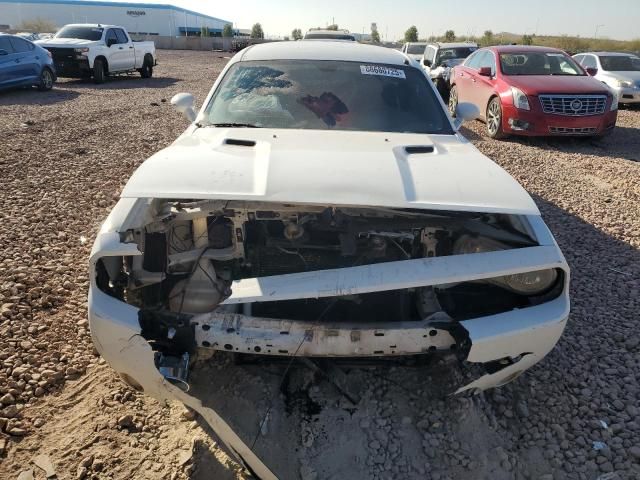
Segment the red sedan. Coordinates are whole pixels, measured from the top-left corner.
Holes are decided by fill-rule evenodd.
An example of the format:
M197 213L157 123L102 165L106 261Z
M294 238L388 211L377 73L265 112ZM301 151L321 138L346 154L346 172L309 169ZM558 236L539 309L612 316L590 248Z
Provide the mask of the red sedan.
M606 85L588 75L586 71L563 51L551 48L528 46L495 46L478 50L468 57L464 63L454 68L451 75L450 112L454 115L458 103L467 102L476 105L480 112L480 119L485 121L488 135L493 138L501 138L511 134L531 136L569 135L591 136L604 135L614 128L617 117L618 99Z

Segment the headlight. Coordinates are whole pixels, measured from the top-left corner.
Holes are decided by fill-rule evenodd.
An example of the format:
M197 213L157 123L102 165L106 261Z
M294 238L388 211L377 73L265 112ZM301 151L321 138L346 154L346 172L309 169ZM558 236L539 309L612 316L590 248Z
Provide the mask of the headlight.
M630 88L634 86L633 83L634 82L623 80L616 80L617 86L619 87L626 88Z
M498 277L484 279L479 281L493 284L512 291L519 294L531 296L540 294L552 287L556 280L558 275L556 269L547 269L530 272L520 273ZM454 249L454 254L466 254L487 252L505 250L509 248L500 242L484 237L473 237L468 235L464 235L455 242Z
M516 108L524 110L530 110L530 105L527 97L519 88L512 87L511 90L512 90L513 102Z
M87 56L85 55L89 52L89 48L75 48L74 50L76 54L77 54L80 56Z
M525 295L534 295L542 293L550 288L555 282L557 278L557 273L555 269L547 269L524 273L519 273L491 279L489 281L505 287L517 293Z
M613 91L612 94L612 101L610 109L610 111L613 111L618 109L618 102L619 100L617 92Z

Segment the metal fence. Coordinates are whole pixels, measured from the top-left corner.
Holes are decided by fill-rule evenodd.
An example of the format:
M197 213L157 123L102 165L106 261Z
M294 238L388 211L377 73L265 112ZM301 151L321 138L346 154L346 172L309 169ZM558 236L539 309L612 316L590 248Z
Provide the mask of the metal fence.
M211 37L199 37L195 36L191 37L178 37L147 35L134 35L130 35L134 41L154 41L156 49L183 50L198 50L209 51L213 50L228 51L236 51L249 45L270 42L273 40L247 38L245 37L233 38Z

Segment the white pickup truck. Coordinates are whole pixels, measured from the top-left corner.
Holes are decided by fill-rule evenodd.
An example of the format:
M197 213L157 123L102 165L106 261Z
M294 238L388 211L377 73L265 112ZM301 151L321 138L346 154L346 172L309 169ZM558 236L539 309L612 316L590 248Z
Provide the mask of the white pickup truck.
M59 77L76 78L94 78L95 83L103 83L108 75L138 71L143 78L150 78L153 73L153 68L156 64L155 43L150 41L142 42L133 42L125 28L119 26L95 24L72 24L62 27L53 38L36 42L41 46L51 52L57 72Z

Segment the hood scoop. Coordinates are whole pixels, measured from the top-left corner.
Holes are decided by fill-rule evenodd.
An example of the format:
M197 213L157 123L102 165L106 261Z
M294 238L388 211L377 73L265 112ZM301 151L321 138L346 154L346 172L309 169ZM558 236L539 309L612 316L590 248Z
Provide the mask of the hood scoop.
M229 145L247 147L255 147L256 145L256 141L239 139L226 138L222 144Z
M405 146L404 149L406 153L410 155L415 154L419 154L434 153L435 150L433 145L418 145L414 146Z

